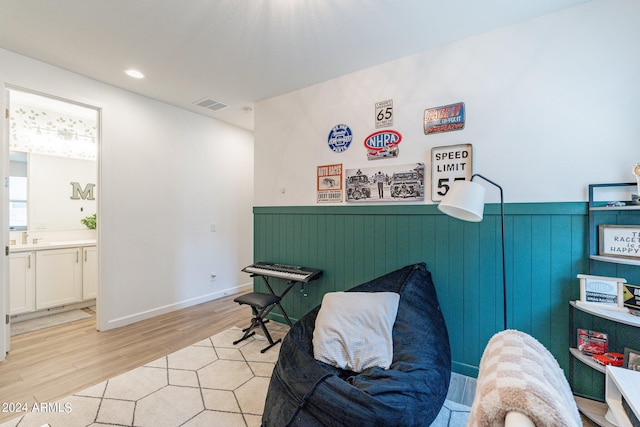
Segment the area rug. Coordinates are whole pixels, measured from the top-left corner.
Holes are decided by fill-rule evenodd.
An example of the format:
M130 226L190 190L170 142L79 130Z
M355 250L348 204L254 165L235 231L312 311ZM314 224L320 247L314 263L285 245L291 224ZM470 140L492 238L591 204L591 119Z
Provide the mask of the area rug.
M56 402L46 402L42 405L31 405L26 408L27 414L0 425L0 427L39 427L47 423L52 427L112 426L187 427L259 427L269 380L278 356L279 344L263 354L259 351L265 347L265 339L257 335L236 345L231 344L242 336L242 330L234 328L204 340Z
M81 310L71 310L64 312L58 313L19 322L11 323L11 336L14 336L63 324L75 321L92 317L91 315Z
M264 353L259 352L265 346L265 338L256 335L236 345L231 344L243 335L239 328L233 328L75 394L58 402L48 402L27 406L25 415L3 423L0 427L39 427L48 424L52 427L87 427L110 426L151 427L259 427L269 382L279 351L280 343ZM465 426L469 407L448 401L433 425L456 427Z

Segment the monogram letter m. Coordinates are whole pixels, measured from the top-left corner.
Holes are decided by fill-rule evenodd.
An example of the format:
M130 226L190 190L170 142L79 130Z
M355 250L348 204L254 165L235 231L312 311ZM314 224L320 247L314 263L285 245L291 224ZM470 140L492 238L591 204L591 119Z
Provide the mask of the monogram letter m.
M83 191L81 185L77 182L71 182L72 188L72 193L71 200L81 200L79 199L87 200L95 200L94 194L93 189L94 191L95 184L88 183Z

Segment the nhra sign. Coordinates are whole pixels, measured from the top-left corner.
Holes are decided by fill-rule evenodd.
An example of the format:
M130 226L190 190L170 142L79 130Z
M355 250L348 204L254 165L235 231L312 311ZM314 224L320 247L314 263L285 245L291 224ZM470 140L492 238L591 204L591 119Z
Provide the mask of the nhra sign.
M392 130L382 130L369 135L364 141L364 146L368 149L367 156L368 160L374 160L389 157L397 157L399 152L398 144L402 141L402 137L399 132Z

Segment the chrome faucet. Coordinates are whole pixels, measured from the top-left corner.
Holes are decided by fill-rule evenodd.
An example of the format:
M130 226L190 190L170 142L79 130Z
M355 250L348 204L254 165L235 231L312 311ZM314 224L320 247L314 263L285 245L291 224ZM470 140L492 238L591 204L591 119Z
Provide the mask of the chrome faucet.
M21 233L22 239L22 244L25 245L27 244L28 237L28 233L25 231Z

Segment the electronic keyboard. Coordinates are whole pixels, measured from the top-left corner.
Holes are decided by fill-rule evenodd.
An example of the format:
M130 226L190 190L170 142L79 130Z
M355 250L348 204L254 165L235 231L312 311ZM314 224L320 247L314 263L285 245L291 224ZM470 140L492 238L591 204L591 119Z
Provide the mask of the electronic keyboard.
M308 282L317 279L322 272L322 270L290 265L262 262L258 262L242 269L242 271L256 275L265 276L289 280L297 282Z

